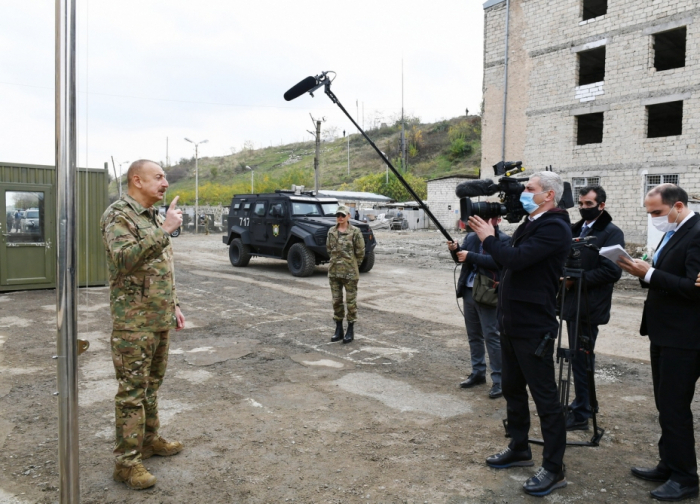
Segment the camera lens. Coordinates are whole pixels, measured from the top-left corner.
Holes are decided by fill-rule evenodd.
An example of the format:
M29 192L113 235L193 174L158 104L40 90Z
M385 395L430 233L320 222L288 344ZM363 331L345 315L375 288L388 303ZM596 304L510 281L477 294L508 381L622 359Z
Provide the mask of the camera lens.
M499 203L483 202L473 202L468 198L465 197L460 200L460 221L467 223L469 216L478 216L485 220L495 217L506 215L508 212L505 205Z

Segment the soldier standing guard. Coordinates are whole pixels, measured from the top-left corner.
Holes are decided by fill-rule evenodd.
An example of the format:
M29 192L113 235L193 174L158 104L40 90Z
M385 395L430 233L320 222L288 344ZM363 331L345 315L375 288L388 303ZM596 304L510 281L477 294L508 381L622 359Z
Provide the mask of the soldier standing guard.
M181 226L183 213L175 207L179 196L172 201L164 219L152 205L163 199L168 183L161 167L153 161L140 160L131 164L127 174L128 193L107 208L101 219L103 241L107 252L110 284L110 303L113 326L111 349L117 379L119 386L115 401L116 439L114 454L116 458L113 478L133 489L143 489L153 486L157 479L143 467L142 461L154 455L169 456L180 452L184 448L180 442L169 442L158 435L159 424L157 394L166 370L169 344L169 332L174 326L178 331L184 327L185 319L179 307L174 284L173 253L169 234Z
M337 224L328 231L326 246L330 257L330 262L328 272L332 295L336 330L330 341L335 342L343 339L343 343L350 343L354 338L354 323L357 318L357 306L356 301L359 276L359 266L363 261L365 253L365 243L360 230L349 223L349 211L347 207L340 205L336 211ZM343 337L343 320L345 313L345 308L343 302L343 289L345 287L348 325L347 331Z

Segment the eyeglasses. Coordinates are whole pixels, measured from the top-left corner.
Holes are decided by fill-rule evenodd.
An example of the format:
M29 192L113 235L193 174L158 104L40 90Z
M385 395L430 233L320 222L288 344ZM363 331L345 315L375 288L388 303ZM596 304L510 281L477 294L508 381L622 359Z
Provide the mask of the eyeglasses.
M337 213L336 216L338 218L342 218L346 217L346 215L339 213Z

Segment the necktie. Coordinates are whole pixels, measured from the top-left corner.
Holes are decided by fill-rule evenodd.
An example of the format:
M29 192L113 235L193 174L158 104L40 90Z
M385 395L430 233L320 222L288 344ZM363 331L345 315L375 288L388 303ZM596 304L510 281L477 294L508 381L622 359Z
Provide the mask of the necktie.
M670 239L675 233L677 231L673 230L675 231L671 231L667 232L663 239L661 244L654 254L653 259L653 264L656 264L657 261L661 251Z
M589 227L591 226L584 225L582 228L580 235L581 238L586 237L589 233L591 228Z

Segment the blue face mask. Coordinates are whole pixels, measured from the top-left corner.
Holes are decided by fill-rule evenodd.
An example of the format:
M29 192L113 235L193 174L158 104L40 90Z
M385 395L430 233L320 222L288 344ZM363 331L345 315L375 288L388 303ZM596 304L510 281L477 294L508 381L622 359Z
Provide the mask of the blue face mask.
M540 205L534 202L535 193L522 192L520 195L520 201L523 206L524 210L529 214L531 214L538 209ZM541 194L540 192L536 194Z

